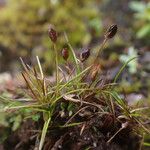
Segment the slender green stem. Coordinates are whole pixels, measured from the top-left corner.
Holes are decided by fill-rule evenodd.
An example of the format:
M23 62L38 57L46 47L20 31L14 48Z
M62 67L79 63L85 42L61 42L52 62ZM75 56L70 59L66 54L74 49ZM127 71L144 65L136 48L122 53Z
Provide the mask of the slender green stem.
M61 90L67 86L68 84L69 86L69 82L70 83L77 79L78 78L79 78L91 68L91 67L92 66L88 67L80 73L78 74L73 78L63 85L59 90Z
M55 43L54 45L55 57L55 61L56 75L56 84L58 87L59 79L59 74L58 61L58 54Z
M80 71L80 69L77 57L76 56L73 48L70 43L66 33L64 31L64 35L67 43L70 49L73 56L74 61L76 65L77 71L78 74Z
M110 143L119 132L125 128L120 128L107 142L108 143Z
M36 56L37 61L41 75L42 81L44 77L43 71L41 66L40 61L38 56Z
M90 88L88 89L78 89L70 91L64 94L67 95L72 94L76 92L88 91L99 90L101 89ZM51 105L53 105L55 103L64 96L63 94L56 99L55 98L55 102L54 100Z
M105 45L108 40L106 37L103 41L103 43L101 44L96 57L94 63L96 63L100 54L102 51Z
M138 57L134 57L130 59L125 63L124 64L119 71L115 77L114 82L112 83L116 83L117 80L120 75L126 66L133 60L137 58Z
M150 147L150 143L146 142L143 142L143 145L149 147Z
M43 128L41 137L40 141L39 150L43 150L42 149L45 139L48 127L51 120L51 116L48 116L50 117L46 120L48 121L45 121Z
M55 57L55 61L56 75L56 93L55 97L57 98L59 91L59 73L58 60L58 54L57 49L55 43L54 44Z
M15 106L10 106L12 107L7 106L0 110L0 111L4 111L2 112L10 110L15 110L25 108L29 108L40 107L41 105L36 104L38 105L34 104L29 104L31 105L27 104L29 105L25 105Z
M76 64L78 74L80 71L80 69L78 64L78 60L77 59L74 51L73 48L69 42L68 45L71 50L74 60Z

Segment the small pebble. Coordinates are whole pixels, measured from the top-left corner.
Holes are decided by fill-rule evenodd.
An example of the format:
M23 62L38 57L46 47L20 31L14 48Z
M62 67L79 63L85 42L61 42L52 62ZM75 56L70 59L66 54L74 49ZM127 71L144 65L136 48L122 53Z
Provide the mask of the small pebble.
M62 149L62 145L58 145L58 148L61 149Z
M87 140L90 141L90 138L88 136Z
M97 143L95 142L93 142L93 146L96 147L97 147Z
M85 138L84 136L84 140L87 140L86 136Z

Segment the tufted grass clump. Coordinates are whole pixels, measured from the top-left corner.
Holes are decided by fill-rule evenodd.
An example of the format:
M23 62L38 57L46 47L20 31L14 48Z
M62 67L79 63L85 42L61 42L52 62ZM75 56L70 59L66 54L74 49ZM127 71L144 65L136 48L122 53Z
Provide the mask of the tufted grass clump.
M21 57L20 59L23 67L22 76L26 84L26 101L21 102L17 102L17 100L7 100L7 106L2 109L3 111L23 109L29 109L33 112L42 114L41 116L44 123L43 128L40 134L39 150L42 150L45 140L46 135L48 131L51 127L55 126L55 121L58 116L61 118L65 118L65 122L58 122L57 127L61 128L77 126L79 125L82 126L81 135L85 127L85 123L96 114L98 116L100 115L103 119L103 124L101 127L103 131L110 130L110 135L107 140L107 144L111 143L115 137L123 131L125 132L129 132L129 129L140 134L142 130L142 132L150 133L150 132L144 123L145 118L139 113L142 109L148 109L146 108L131 108L120 96L115 89L117 85L117 80L122 71L130 61L136 58L133 58L126 63L125 63L115 77L114 82L110 83L106 83L103 79L100 78L101 74L101 70L98 58L104 47L106 43L109 39L114 37L117 31L117 25L112 25L107 31L104 37L104 40L100 46L97 55L94 60L89 66L86 66L86 60L90 57L90 53L91 49L87 48L81 53L79 59L77 56L72 46L71 45L66 33L64 35L66 42L67 48L62 48L62 56L65 62L63 67L59 66L57 43L59 42L58 32L52 27L48 30L48 34L53 45L54 56L55 60L55 81L52 81L47 78L44 73L38 56L36 56L37 64L36 66L29 66L27 63L26 65ZM85 119L80 119L82 120L74 119L83 111L89 111L90 108L90 115ZM69 62L70 59L68 59L71 55L73 59L72 62ZM6 98L1 97L2 100L6 102ZM74 65L71 66L70 63Z

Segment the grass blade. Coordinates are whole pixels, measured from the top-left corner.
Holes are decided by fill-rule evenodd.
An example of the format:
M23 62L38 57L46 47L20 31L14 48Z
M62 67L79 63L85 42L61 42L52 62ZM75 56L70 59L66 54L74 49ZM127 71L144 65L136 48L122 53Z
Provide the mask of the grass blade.
M43 128L41 137L40 141L39 150L42 150L43 145L45 140L45 138L49 124L51 120L51 117L49 117L47 121L45 121Z
M134 57L130 59L125 63L124 64L119 71L115 77L114 81L112 82L116 83L117 80L120 75L127 65L133 60L137 58L138 57Z

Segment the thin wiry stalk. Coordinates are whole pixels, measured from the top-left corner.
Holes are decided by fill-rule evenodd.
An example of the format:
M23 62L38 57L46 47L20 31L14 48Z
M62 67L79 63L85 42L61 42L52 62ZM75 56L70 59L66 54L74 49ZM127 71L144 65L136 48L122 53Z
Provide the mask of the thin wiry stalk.
M124 64L119 71L115 77L114 81L112 82L115 83L116 83L117 80L120 75L127 65L132 61L137 58L139 57L134 57L130 59L125 63Z
M106 37L103 41L103 42L100 47L98 51L97 55L94 61L94 64L97 63L98 58L103 49L105 45L108 40Z
M29 82L25 76L23 72L22 71L22 75L27 85L31 92L38 101L38 97L37 96L30 85Z
M104 111L101 106L101 105L96 104L84 101L77 99L75 99L66 95L62 96L65 98L63 99L76 103L83 103L89 105L94 106L98 108L102 111Z
M65 126L63 124L61 127L61 125L57 127L64 128L71 127L83 124L85 122L74 122L76 123L72 123Z
M145 127L141 121L134 117L133 118L145 131L149 134L150 134L150 130Z
M56 75L56 86L58 86L59 80L59 75L58 62L58 53L56 48L56 44L54 44L55 57L55 61Z
M64 36L69 47L73 56L74 61L76 65L77 71L78 74L80 71L80 69L77 57L76 56L73 48L70 43L67 35L65 31L64 34Z
M54 44L55 57L55 61L56 75L56 91L55 96L57 99L57 97L59 93L59 74L58 61L58 54L55 43Z
M21 63L24 68L24 69L28 75L28 70L24 62L20 56Z
M37 61L41 75L41 80L43 81L42 86L43 94L45 97L46 93L46 87L45 80L43 72L40 61L39 62L39 58L40 57L36 56Z
M41 81L38 77L37 71L36 71L35 67L33 68L34 74L35 79L36 77L36 81L38 85L38 87L41 87L42 86L42 82Z
M3 111L14 110L16 110L24 108L29 108L40 107L42 105L36 104L38 105L34 104L35 105L31 104L27 104L29 105L22 105L18 106L17 104L17 106L13 106L9 107L8 106L3 109Z
M43 80L44 76L43 72L40 61L39 62L39 57L37 55L36 57L38 65L41 75L41 79Z
M122 126L111 138L106 142L109 143L113 140L116 135L124 129Z
M42 150L45 139L46 134L48 129L48 127L51 121L51 117L49 117L47 121L45 121L43 128L41 137L40 141L39 150Z
M84 70L78 74L73 78L63 85L59 90L62 90L64 88L70 83L80 77L85 73L91 68L91 67L92 66L88 67Z
M94 91L99 90L101 89L90 88L88 89L78 89L67 92L64 94L66 95L72 94L76 92L85 91L91 91L96 90ZM65 95L63 94L60 95L62 96L60 96L52 102L52 105L55 103Z
M64 125L65 126L75 117L78 113L85 109L89 107L90 106L86 106L80 109L73 115L71 117Z

